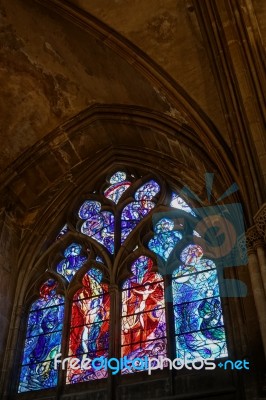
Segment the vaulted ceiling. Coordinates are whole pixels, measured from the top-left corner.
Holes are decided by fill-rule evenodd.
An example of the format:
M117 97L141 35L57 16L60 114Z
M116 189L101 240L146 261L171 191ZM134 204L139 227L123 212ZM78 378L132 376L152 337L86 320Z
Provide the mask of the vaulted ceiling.
M196 102L218 128L222 136L228 140L228 134L215 83L194 12L186 0L109 1L105 0L94 2L73 0L71 4L65 1L1 0L2 25L1 30L1 70L0 81L1 87L0 108L1 116L1 142L5 144L0 149L1 160L0 168L4 169L26 150L63 122L94 103L123 104L142 106L175 116L182 114L182 109L167 94L160 86L158 82L138 65L138 58L144 60L166 80L176 82L184 92ZM76 16L69 18L69 9ZM128 45L127 52L122 48ZM83 9L90 14L84 15Z
M146 148L147 154L158 151L168 157L174 156L180 165L191 158L201 171L202 177L208 166L212 164L212 171L223 173L227 185L238 178L237 166L233 151L236 144L229 127L216 78L213 73L213 62L206 40L202 36L195 10L195 0L99 0L95 2L84 0L0 0L1 21L0 74L0 111L1 117L0 181L7 197L13 201L19 200L23 206L31 207L35 204L34 192L43 194L47 188L83 161L88 160L105 146L117 147L130 146L136 153ZM76 124L84 117L84 112L93 117L73 139L65 123ZM262 0L254 0L255 9L266 13ZM259 20L261 35L266 31L261 14ZM115 123L110 123L111 112L115 113ZM174 127L172 132L167 131L168 124ZM156 123L166 124L162 130ZM97 121L98 128L94 129L93 121ZM222 172L224 166L230 178ZM61 173L53 173L53 167ZM99 131L101 125L102 137Z

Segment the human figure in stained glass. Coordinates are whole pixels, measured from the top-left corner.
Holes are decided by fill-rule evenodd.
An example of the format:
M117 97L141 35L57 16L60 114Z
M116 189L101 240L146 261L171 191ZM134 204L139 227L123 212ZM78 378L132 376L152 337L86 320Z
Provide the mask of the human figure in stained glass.
M220 301L215 297L213 297L213 290L206 290L206 297L200 304L198 308L198 313L202 320L200 327L202 333L206 338L216 340L220 340L224 339L224 328L218 328L222 326L222 315Z

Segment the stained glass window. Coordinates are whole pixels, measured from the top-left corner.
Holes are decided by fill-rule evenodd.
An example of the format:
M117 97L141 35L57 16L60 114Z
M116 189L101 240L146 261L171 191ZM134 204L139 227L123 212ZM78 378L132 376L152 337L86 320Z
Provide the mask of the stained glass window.
M188 361L198 357L207 358L219 358L227 356L226 342L221 303L219 292L218 279L215 264L210 260L203 258L203 252L201 247L197 245L188 245L181 254L181 259L183 263L174 271L172 284L174 312L175 318L176 352L177 358L182 358L186 357Z
M79 217L85 221L81 227L81 233L82 233L94 239L100 243L112 254L114 253L114 215L109 211L101 211L101 204L97 201L85 201L82 205L79 211Z
M179 209L186 212L192 214L190 215L196 216L195 212L194 212L188 204L184 201L182 197L181 197L177 194L176 193L172 193L172 198L170 204L170 206L174 208Z
M102 273L97 269L93 268L83 277L83 288L77 291L73 298L71 320L69 347L69 357L75 357L82 361L85 358L92 360L99 356L108 357L109 337L109 323L110 301L108 290L108 286L102 282ZM107 377L107 371L103 368L100 370L94 369L91 364L85 369L74 369L68 366L67 375L67 384L75 383L104 378Z
M97 262L104 263L103 258L99 256L96 256L96 260Z
M73 243L69 246L68 246L64 253L65 258L57 265L57 272L63 276L70 282L73 277L75 274L82 266L87 260L86 256L82 255L82 246L78 244L74 243Z
M155 253L160 256L166 261L170 255L177 243L181 240L183 235L179 232L174 229L174 223L171 219L167 218L162 218L155 226L155 233L154 238L151 239L148 244L149 249Z
M108 373L105 365L99 370L93 366L92 361L99 357L114 357L109 353L110 309L110 297L107 283L103 283L103 271L110 275L111 282L118 284L124 277L126 268L131 267L131 275L123 284L121 290L122 303L120 319L111 321L121 329L121 357L127 356L129 361L135 358L167 356L167 345L175 352L178 358L187 358L189 362L198 357L209 358L227 357L226 340L216 266L211 260L205 258L201 247L194 244L185 245L187 225L178 223L173 219L173 208L187 212L181 214L190 220L196 215L193 210L177 193L169 192L163 181L160 186L154 179L144 180L141 185L135 176L119 170L109 178L108 183L100 192L94 191L92 197L82 203L76 217L78 234L71 233L75 239L63 251L63 256L58 264L51 263L50 267L61 282L68 294L72 293L70 308L66 313L70 318L66 322L69 329L64 340L68 347L62 349L62 358L69 357L64 384L72 384L106 378ZM18 392L24 392L55 387L58 383L58 370L54 369L54 358L61 348L64 307L64 298L56 292L57 282L50 278L40 289L40 297L32 304L29 314ZM158 256L158 263L173 269L174 261L172 256L174 252L180 264L172 273L172 293L170 310L174 318L174 330L171 334L175 342L175 349L171 341L167 344L166 333L166 323L173 317L166 315L165 304L165 290L163 277L156 271L152 259L146 255L139 256L142 247ZM127 263L119 279L120 270L114 266L121 263L119 243L125 245L125 241L134 230L137 239L123 254L127 255L132 251L138 254L132 264ZM73 225L73 221L62 227L57 238L63 237ZM85 369L71 365L71 361L77 359L87 361ZM152 237L150 233L150 220L144 218L152 214L156 220ZM139 370L135 364L135 368L123 368L122 375ZM161 210L166 208L166 201L169 197L168 208L169 216L161 216ZM54 244L57 250L62 247L63 240ZM193 235L199 237L202 232L193 230ZM165 207L160 209L160 214L156 214L157 205ZM84 252L83 248L87 244L90 243L88 252ZM116 295L111 301L118 308ZM81 268L87 271L84 276ZM79 243L81 237L83 244Z
M123 209L121 217L121 243L123 243L130 233L137 225L141 219L142 219L155 207L155 203L151 201L160 191L160 187L158 183L154 180L150 180L150 181L141 186L135 193L135 201L130 203Z
M159 193L160 189L160 188L159 184L155 181L154 180L150 180L150 181L141 186L136 192L135 195L135 199L140 201L141 200L152 200L154 196L155 196Z
M110 182L111 184L104 192L105 197L111 200L115 203L117 204L124 192L130 187L131 183L130 181L126 180L126 175L124 172L118 171L110 178Z
M122 305L121 328L122 332L121 343L122 345L121 356L127 356L128 360L132 360L134 358L147 356L154 357L161 355L166 355L166 329L165 314L164 291L164 285L161 275L152 271L153 263L151 259L145 256L141 256L132 264L131 271L133 276L124 282L122 289ZM124 369L122 373L132 372L132 370Z
M49 388L56 386L58 377L58 371L54 369L54 358L57 353L60 353L64 311L64 297L56 293L57 284L55 280L50 279L43 284L40 290L40 298L33 303L30 310L28 319L26 337L22 362L22 366L20 376L19 392L24 392Z
M56 240L58 240L66 234L69 230L68 226L69 225L65 224L60 231L56 238Z

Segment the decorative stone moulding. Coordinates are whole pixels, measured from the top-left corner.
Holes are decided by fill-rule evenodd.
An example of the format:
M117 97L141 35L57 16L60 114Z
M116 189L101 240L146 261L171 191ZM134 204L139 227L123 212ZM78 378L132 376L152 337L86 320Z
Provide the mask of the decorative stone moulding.
M256 214L254 218L255 223L258 231L264 239L265 243L266 241L266 203L264 203L260 209Z

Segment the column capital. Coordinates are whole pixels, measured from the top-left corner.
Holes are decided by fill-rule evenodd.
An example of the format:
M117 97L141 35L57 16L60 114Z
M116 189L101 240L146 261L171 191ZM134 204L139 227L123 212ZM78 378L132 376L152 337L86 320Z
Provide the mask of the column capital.
M258 230L256 225L254 225L248 229L246 233L246 244L248 253L251 253L255 251L258 246L262 246L264 245L264 241L263 237L259 231Z
M265 243L266 241L266 204L265 202L256 214L255 213L254 219L256 227L258 231L264 239Z
M119 292L119 286L116 284L110 284L109 287L109 291L110 295L111 293L115 293Z

